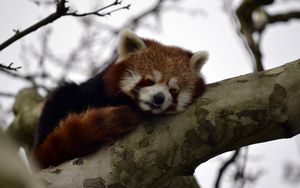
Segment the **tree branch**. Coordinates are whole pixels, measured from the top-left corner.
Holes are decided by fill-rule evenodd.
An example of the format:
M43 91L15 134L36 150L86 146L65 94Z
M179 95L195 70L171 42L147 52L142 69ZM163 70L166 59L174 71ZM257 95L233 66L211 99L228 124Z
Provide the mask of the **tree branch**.
M284 22L289 21L291 19L299 19L300 17L300 11L292 11L290 12L280 14L270 15L268 17L268 23L269 23L273 24L271 23Z
M300 133L300 59L272 70L246 75L209 85L206 93L186 111L178 115L162 116L154 116L148 119L134 131L112 144L104 145L97 153L84 158L66 162L57 167L43 170L37 176L48 182L49 187L68 187L99 186L144 187L162 187L171 179L177 176L181 176L211 158L224 152L236 149L248 145L283 138L289 138Z
M20 66L16 67L12 67L13 63L11 63L7 66L0 63L0 70L15 71L16 71L21 68Z
M14 36L13 36L4 42L0 45L0 51L1 51L5 48L13 43L19 39L32 32L56 20L65 14L68 10L68 9L65 5L65 0L61 0L57 3L56 8L56 12L51 14L47 17L35 24L22 31L16 31Z
M42 77L40 78L44 77L43 73L35 74L31 74L23 75L12 72L5 69L0 69L2 73L4 73L11 77L23 80L24 81L29 82L33 87L45 89L47 91L49 91L49 88L48 88L44 85L37 84L34 79L35 78Z
M5 97L12 98L16 96L15 94L7 92L4 92L0 91L0 97Z
M243 0L239 6L236 10L236 15L239 21L239 29L241 34L243 35L242 39L246 42L247 46L247 50L249 51L256 66L256 71L263 71L264 69L262 59L262 53L260 49L260 40L261 34L264 30L268 24L271 24L279 22L285 22L291 19L300 18L300 11L291 11L286 13L271 15L261 6L266 5L270 5L274 3L274 0L259 1L247 0ZM256 41L253 35L254 33L258 34L258 38ZM255 14L260 18L257 20L253 19ZM229 2L225 1L227 4ZM235 23L236 27L238 25Z
M246 49L250 49L250 54L252 55L253 61L255 65L255 71L263 71L264 69L262 61L262 55L260 49L259 43L256 43L256 42L253 37L253 33L257 30L254 26L253 19L253 14L259 6L256 1L248 0L243 0L239 7L237 9L235 13L239 21L240 26L239 29L240 29L240 33L244 36L243 40L245 40L248 47L250 47Z
M124 9L129 9L131 5L129 4L125 6L121 7L115 9L105 13L101 13L101 11L102 11L109 8L113 6L119 5L123 2L122 1L116 0L115 2L111 4L101 8L95 11L90 12L86 13L80 13L82 14L77 13L77 11L72 12L68 13L65 14L68 15L78 17L82 17L92 15L100 16L101 17L110 15L114 12Z
M5 48L21 38L32 32L33 32L42 27L48 24L53 22L63 16L72 16L81 17L85 16L90 15L104 16L109 15L114 12L123 9L129 9L130 5L130 4L120 8L101 14L100 11L102 11L113 6L118 5L122 3L122 1L118 0L109 5L92 12L80 14L77 13L77 11L73 12L68 12L70 8L66 6L67 1L65 0L59 0L57 4L56 5L56 12L55 12L51 14L47 17L33 25L22 31L16 30L14 35L10 38L1 44L0 45L0 51L1 51Z
M219 170L219 171L215 184L215 188L219 188L220 187L220 183L223 176L225 172L232 163L234 163L239 155L240 151L240 149L236 149L238 150L235 150L231 157L226 161L224 163Z

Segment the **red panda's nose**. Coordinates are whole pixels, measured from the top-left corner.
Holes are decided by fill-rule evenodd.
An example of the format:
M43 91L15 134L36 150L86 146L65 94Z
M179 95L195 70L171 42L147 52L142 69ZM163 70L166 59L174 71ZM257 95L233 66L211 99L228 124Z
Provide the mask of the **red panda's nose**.
M159 106L164 102L165 98L164 94L161 92L158 93L153 96L153 102L155 105Z

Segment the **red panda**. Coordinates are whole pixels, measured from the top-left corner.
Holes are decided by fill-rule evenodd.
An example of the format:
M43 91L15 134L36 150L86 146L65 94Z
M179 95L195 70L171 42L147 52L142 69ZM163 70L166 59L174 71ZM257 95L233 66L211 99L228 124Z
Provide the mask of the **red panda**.
M125 30L121 32L118 47L118 56L116 60L103 71L85 82L78 84L71 82L67 82L61 85L48 96L40 117L37 129L35 143L32 151L33 157L43 169L50 166L55 166L67 160L92 153L104 143L110 140L115 139L135 128L142 121L144 116L154 114L175 113L183 111L190 104L205 91L205 83L199 72L201 68L208 58L208 54L205 50L194 53L179 47L171 46L167 46L153 40L140 38L133 32Z

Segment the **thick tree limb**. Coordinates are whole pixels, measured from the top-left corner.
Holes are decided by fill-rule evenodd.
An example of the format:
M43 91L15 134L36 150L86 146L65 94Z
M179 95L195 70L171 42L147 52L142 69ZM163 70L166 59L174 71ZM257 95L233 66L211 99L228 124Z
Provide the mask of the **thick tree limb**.
M289 138L300 133L300 59L272 70L246 75L209 85L206 94L201 98L185 112L178 115L155 117L148 119L133 132L113 144L108 144L100 149L97 153L85 158L66 162L57 167L44 170L37 175L47 182L50 187L91 187L95 186L102 187L163 187L172 179L177 176L181 176L195 169L198 165L219 154L248 145L283 138Z

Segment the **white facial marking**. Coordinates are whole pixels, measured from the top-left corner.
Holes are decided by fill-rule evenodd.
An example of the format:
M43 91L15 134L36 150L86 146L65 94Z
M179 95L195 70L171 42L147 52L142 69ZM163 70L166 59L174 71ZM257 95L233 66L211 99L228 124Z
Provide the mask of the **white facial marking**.
M139 105L142 110L146 111L150 111L151 109L151 107L145 103L144 102L140 102Z
M176 110L177 109L179 111L183 111L187 105L191 102L192 96L192 92L191 92L188 90L183 90L179 93L178 97L177 101L178 101Z
M130 91L134 88L137 83L141 81L140 80L143 78L140 75L132 71L127 72L124 76L123 76L120 84L121 88L122 91L129 95L131 95Z
M153 78L156 83L160 81L162 78L162 73L160 71L154 70L153 73Z
M174 77L170 79L168 85L170 89L173 88L171 89L175 89L179 90L180 89L177 83L178 82L176 78L174 78Z
M166 85L162 84L154 84L156 85L145 87L140 89L139 94L139 105L142 110L149 111L156 114L164 112L166 109L172 105L172 97L168 90L168 88ZM153 96L158 93L162 93L164 96L164 101L159 107L155 108L153 102Z

